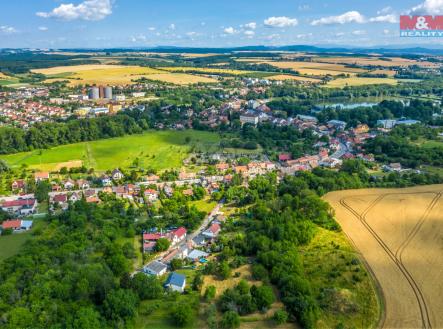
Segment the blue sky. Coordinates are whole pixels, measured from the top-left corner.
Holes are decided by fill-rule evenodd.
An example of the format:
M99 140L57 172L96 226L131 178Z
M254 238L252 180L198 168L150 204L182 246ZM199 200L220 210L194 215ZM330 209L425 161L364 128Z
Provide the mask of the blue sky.
M357 0L352 1L336 0L314 1L292 0L109 0L0 0L0 48L11 47L44 48L119 47L148 47L162 45L200 47L223 47L253 45L287 45L292 44L363 46L413 44L420 45L443 45L443 39L417 39L399 38L399 29L398 18L401 13L443 15L443 0L429 0L379 1Z

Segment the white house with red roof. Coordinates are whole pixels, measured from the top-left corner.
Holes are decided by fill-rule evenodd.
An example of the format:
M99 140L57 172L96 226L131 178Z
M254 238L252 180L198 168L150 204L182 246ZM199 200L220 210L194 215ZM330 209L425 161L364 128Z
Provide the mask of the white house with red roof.
M209 228L201 234L209 238L215 238L220 232L221 228L220 224L216 223L212 223Z

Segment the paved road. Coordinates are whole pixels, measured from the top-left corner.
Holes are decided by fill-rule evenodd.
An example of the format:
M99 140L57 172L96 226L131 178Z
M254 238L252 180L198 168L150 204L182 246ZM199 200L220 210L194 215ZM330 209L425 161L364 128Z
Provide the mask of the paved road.
M181 247L201 233L207 228L214 218L214 217L219 211L222 205L224 204L225 200L221 199L213 209L204 219L201 225L194 232L187 234L187 238L176 245L175 245L173 249L176 249ZM154 259L150 261L156 260L160 261L161 259L169 253L171 249L169 250L164 252L158 255L158 256ZM136 274L137 272L141 271L141 269L137 269L132 275Z

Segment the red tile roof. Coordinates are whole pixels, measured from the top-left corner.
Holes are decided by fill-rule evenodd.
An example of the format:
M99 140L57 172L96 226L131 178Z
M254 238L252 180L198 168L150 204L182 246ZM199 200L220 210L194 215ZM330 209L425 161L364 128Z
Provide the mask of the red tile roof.
M7 229L11 228L14 229L20 229L21 225L21 220L8 220L10 221L5 221L2 223L2 227L3 229Z
M10 201L5 201L2 205L2 207L16 207L29 206L33 206L35 203L35 199L20 199L16 200Z
M186 234L187 232L186 228L182 227L179 228L172 232L175 235L180 238Z

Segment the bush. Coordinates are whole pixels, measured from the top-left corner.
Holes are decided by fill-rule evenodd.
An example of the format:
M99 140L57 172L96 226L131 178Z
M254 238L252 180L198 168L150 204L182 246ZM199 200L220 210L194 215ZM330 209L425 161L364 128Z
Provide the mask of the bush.
M186 303L177 303L173 308L171 312L171 317L175 325L179 327L184 327L189 325L192 323L194 315L193 316L193 311L190 305Z
M237 312L233 311L227 311L223 316L220 324L220 328L225 329L234 329L239 327L240 325L240 318Z
M288 314L286 311L282 310L278 310L274 313L273 318L273 320L279 325L286 323L288 319Z
M183 266L183 260L179 259L175 258L177 259L173 259L170 264L172 271L174 271L182 268Z
M215 298L216 292L216 287L212 285L210 287L209 285L206 289L204 296L207 301L209 301Z
M2 230L1 233L2 236L12 235L13 233L13 229L9 228Z

